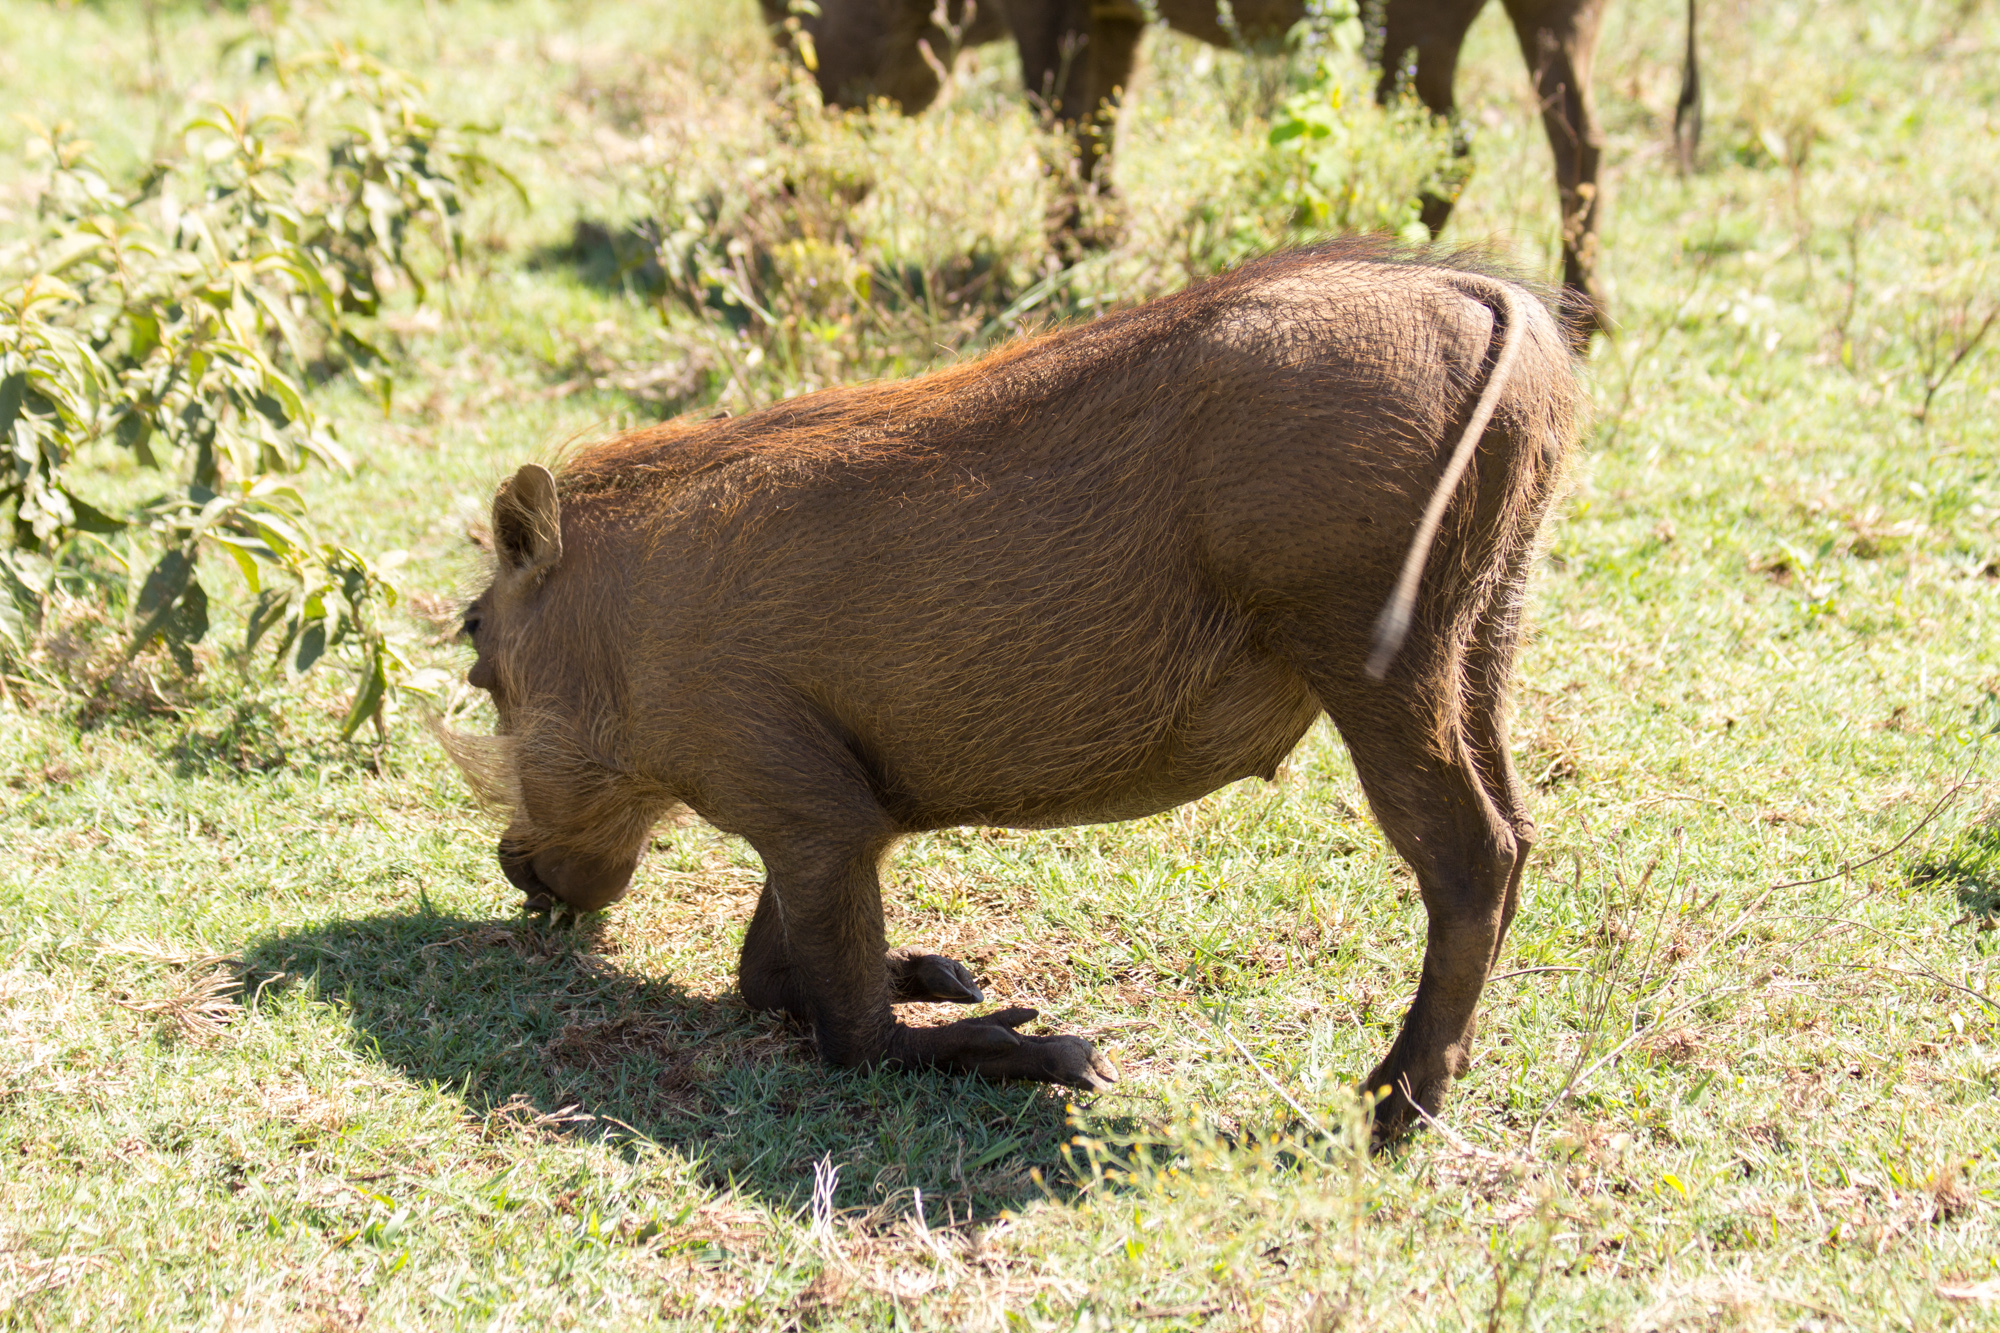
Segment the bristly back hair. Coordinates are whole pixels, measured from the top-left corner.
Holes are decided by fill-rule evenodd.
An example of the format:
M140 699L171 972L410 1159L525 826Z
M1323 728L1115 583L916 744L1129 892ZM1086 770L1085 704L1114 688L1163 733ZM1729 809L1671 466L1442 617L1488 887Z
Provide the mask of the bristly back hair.
M768 472L809 474L829 465L903 467L921 463L927 447L916 442L920 435L976 445L957 425L994 418L992 393L1010 393L1023 409L1035 398L1045 398L1066 369L1075 375L1066 387L1077 393L1096 388L1091 379L1060 363L1040 374L1001 376L994 372L1047 351L1051 344L1089 327L1095 349L1129 331L1155 345L1202 327L1250 290L1335 265L1445 268L1504 282L1526 292L1559 317L1557 293L1545 284L1529 282L1486 251L1473 246L1415 245L1376 235L1340 237L1266 254L1226 272L1199 280L1171 296L1088 320L1053 325L1010 341L985 354L906 379L869 381L819 390L736 417L685 416L609 440L565 442L550 460L563 500L597 498L616 506L621 493L637 502L744 462ZM1106 370L1124 369L1116 358L1101 358ZM696 437L702 442L698 451L678 447Z

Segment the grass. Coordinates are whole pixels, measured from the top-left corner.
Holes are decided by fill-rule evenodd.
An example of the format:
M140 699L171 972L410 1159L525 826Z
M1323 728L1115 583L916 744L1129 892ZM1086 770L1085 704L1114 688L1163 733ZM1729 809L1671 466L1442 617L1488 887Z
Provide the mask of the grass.
M663 829L632 896L570 931L523 920L491 854L495 832L407 709L380 746L337 745L340 682L242 676L219 628L196 677L122 676L91 698L12 680L0 723L0 1323L10 1327L704 1327L1925 1329L2000 1325L2000 1112L1993 979L2000 856L2000 349L1977 335L2000 297L1992 211L2000 193L2000 14L1980 3L1838 1L1705 12L1710 131L1699 175L1677 178L1669 145L1678 29L1637 1L1613 6L1598 63L1611 166L1606 272L1622 332L1593 359L1590 456L1540 576L1515 730L1543 833L1470 1069L1441 1124L1394 1155L1357 1155L1351 1084L1386 1047L1414 981L1424 918L1334 739L1316 729L1275 784L1245 783L1149 821L1042 833L968 829L912 839L895 862L891 935L970 962L993 997L1100 1040L1126 1072L1118 1093L1073 1106L1045 1089L821 1069L800 1029L742 1008L729 973L761 872L747 848L698 825ZM1067 268L1042 243L1049 153L991 49L928 117L825 122L790 105L749 6L459 2L294 9L289 31L363 42L426 79L450 114L495 123L533 206L493 197L437 307L385 321L404 371L388 417L339 381L318 390L363 466L308 481L330 524L398 565L430 661L462 670L450 612L478 570L463 536L501 475L564 441L683 410L742 409L827 382L915 371L1041 321L1146 298L1278 234L1250 199L1274 80L1231 57L1156 38L1117 164L1126 239ZM0 110L74 120L114 164L162 150L162 109L249 88L257 71L226 48L263 10L0 3ZM1476 168L1448 239L1497 242L1546 273L1557 227L1540 128L1498 11L1476 27L1461 78ZM41 650L48 664L105 637L107 614L80 598ZM0 167L0 230L28 225L33 171ZM621 240L655 220L680 271ZM26 136L0 117L0 164Z

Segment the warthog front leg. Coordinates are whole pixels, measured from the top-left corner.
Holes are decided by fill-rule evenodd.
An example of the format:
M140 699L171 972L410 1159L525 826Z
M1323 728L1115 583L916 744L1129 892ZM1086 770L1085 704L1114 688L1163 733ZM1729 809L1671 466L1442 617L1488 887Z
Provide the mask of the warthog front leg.
M804 980L789 956L774 894L767 882L746 935L739 966L739 985L746 1002L754 1008L786 1011L810 1023L812 1017L802 985ZM957 960L911 948L895 948L884 951L891 1003L934 1002L970 1004L984 1002L984 995L972 971Z
M816 789L794 793L785 807L776 806L767 787L747 819L716 822L740 827L764 860L769 877L745 940L739 978L745 1000L756 1008L782 1008L812 1023L821 1055L830 1063L853 1068L877 1065L948 1068L998 1079L1025 1079L1094 1090L1111 1085L1117 1071L1081 1037L1024 1035L1015 1029L1037 1017L1033 1010L1017 1008L936 1027L909 1027L895 1020L892 1004L914 1000L979 1001L983 996L966 967L942 956L886 948L878 868L897 831L856 775L826 773ZM817 827L806 826L793 811L813 810ZM840 832L828 831L819 819L839 819ZM802 746L789 748L795 766ZM742 827L754 820L771 828Z
M975 1073L991 1079L1017 1079L1059 1084L1086 1090L1102 1090L1118 1082L1118 1070L1085 1039L1068 1035L1038 1036L1023 1034L1015 1030L1039 1016L1033 1008L1011 1007L997 1013L930 1028L897 1027L890 1058L903 1065L933 1066Z

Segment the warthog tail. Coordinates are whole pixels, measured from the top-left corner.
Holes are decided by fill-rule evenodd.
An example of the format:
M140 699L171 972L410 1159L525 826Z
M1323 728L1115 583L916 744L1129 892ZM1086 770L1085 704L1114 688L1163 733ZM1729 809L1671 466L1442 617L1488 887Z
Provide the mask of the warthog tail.
M1511 376L1521 342L1524 321L1515 288L1510 283L1464 274L1498 296L1498 351L1484 389L1432 495L1407 554L1394 591L1374 625L1372 649L1365 668L1372 679L1383 680L1407 636L1425 564L1446 511L1464 475Z

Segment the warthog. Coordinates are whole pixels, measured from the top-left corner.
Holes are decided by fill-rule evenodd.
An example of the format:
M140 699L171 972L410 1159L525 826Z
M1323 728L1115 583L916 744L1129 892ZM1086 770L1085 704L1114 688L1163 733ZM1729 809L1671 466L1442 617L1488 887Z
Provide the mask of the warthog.
M1366 1086L1395 1089L1376 1112L1385 1128L1436 1105L1465 1059L1475 1005L1516 904L1533 828L1506 744L1504 711L1528 569L1579 429L1580 399L1568 343L1540 298L1469 266L1349 240L1271 256L1170 297L908 381L828 389L734 419L667 423L582 449L555 476L528 464L499 489L493 505L494 580L467 610L474 685L491 692L500 720L495 738L446 737L475 786L510 809L499 862L535 908L599 909L625 893L656 820L680 804L753 845L768 872L739 960L743 999L811 1023L823 1058L839 1065L932 1066L1096 1089L1117 1075L1086 1039L1018 1032L1036 1014L1021 1007L930 1028L898 1023L895 1003L984 999L960 962L886 943L879 872L898 838L951 825L1046 827L1139 818L1276 769L1322 710L1332 714L1381 826L1416 872L1430 921L1421 982L1399 1039Z
M858 106L881 96L914 115L929 105L941 88L940 75L958 48L1014 37L1028 91L1072 126L1082 125L1080 167L1087 180L1111 145L1119 101L1131 81L1141 36L1150 16L1186 35L1220 47L1274 47L1309 11L1303 0L1066 0L924 0L823 0L795 15L789 0L759 0L779 42L795 46L802 31L810 41L816 82L829 105ZM1603 304L1595 276L1600 208L1598 174L1603 141L1590 91L1591 69L1606 0L1502 0L1538 93L1559 189L1566 313L1579 342L1604 325ZM1487 0L1373 0L1362 9L1373 20L1372 44L1380 67L1378 101L1408 85L1431 111L1447 119L1455 116L1454 75L1464 38ZM1694 0L1687 0L1685 66L1675 129L1685 170L1700 124ZM1421 200L1421 219L1434 235L1447 223L1454 199L1429 193Z

